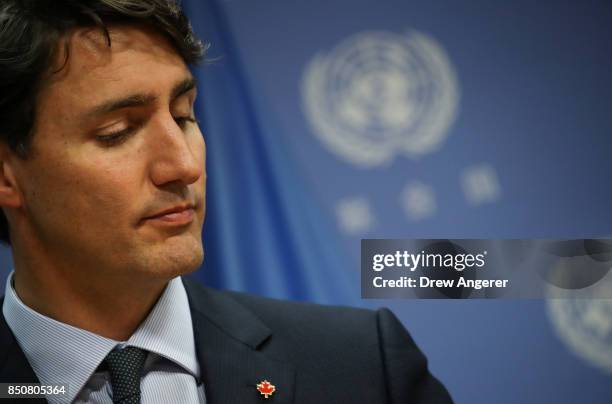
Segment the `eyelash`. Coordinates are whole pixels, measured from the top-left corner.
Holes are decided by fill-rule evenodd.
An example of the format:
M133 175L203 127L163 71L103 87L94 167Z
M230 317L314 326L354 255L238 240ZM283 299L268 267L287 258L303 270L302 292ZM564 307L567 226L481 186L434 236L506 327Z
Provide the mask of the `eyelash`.
M195 117L187 116L185 117L178 117L174 118L175 122L179 125L179 127L183 128L186 123L199 123L199 122Z
M104 135L98 136L95 138L106 147L110 147L119 144L128 139L130 135L139 129L140 125L137 125L112 133ZM197 119L193 117L176 117L174 119L177 124L183 130L186 123L200 123Z

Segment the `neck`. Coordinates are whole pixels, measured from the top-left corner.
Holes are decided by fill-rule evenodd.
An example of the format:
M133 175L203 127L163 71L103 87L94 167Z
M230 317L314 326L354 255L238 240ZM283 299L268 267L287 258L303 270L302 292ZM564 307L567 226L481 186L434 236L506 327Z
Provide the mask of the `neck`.
M59 321L117 341L127 341L147 316L157 301L167 284L167 280L155 279L155 280L121 276L107 277L94 275L108 273L103 270L95 271L90 268L86 271L78 268L70 268L32 263L26 258L14 253L15 268L14 283L15 291L24 304L41 314Z

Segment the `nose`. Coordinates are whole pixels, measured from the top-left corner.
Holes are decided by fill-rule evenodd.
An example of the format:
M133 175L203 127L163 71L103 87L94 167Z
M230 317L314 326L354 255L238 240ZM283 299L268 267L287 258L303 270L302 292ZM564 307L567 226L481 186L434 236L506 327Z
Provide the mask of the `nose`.
M198 181L203 174L204 160L204 141L199 131L194 128L189 128L185 131L177 124L172 116L168 116L158 122L152 122L154 134L150 138L150 146L153 151L152 156L150 174L154 184L161 187L167 184L178 184L186 186Z

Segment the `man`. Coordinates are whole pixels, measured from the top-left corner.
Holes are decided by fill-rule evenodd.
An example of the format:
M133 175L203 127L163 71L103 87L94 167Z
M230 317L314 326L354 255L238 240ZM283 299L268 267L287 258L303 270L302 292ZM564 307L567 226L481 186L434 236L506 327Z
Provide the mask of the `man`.
M47 394L48 402L141 403L249 403L264 400L279 403L408 403L449 403L448 393L427 370L426 360L396 318L387 309L376 312L275 301L236 293L213 291L180 277L199 268L203 258L201 235L205 209L205 144L192 110L197 90L188 66L201 58L204 49L178 7L171 0L1 0L0 9L0 200L5 220L0 234L12 248L15 269L7 281L0 325L0 383L38 383L53 387L68 384L66 393Z

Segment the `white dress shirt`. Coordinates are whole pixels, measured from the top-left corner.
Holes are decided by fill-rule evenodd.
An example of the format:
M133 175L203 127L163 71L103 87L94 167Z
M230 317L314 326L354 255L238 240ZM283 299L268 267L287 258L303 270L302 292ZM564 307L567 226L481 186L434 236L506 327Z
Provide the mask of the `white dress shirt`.
M5 319L42 385L68 384L68 393L64 396L46 396L50 404L69 403L97 403L112 404L112 392L109 372L97 369L110 351L119 346L134 346L148 351L141 380L141 404L176 403L205 403L204 387L200 380L200 370L197 358L190 310L186 292L180 277L171 280L149 315L127 341L117 341L56 321L29 308L19 299L12 285L13 272L7 279L3 309Z

